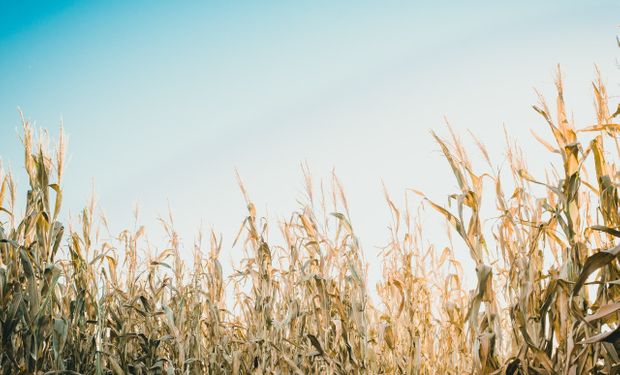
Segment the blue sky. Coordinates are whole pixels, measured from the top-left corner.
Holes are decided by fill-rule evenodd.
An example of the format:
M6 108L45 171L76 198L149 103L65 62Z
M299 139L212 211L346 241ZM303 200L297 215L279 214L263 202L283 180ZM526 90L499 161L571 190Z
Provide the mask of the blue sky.
M188 250L199 225L222 232L229 246L246 210L233 173L237 167L259 209L277 219L297 207L296 199L302 197L303 181L299 165L306 160L317 178L327 178L334 166L348 193L354 223L370 261L387 237L388 211L382 197L382 180L400 203L405 187L420 188L436 199L454 191L454 182L429 135L430 128L445 134L444 115L461 134L469 129L480 137L499 161L502 157L503 123L528 151L535 170L541 171L552 159L537 159L545 150L528 137L531 128L545 135L546 127L529 107L536 102L534 87L551 98L554 67L560 62L566 75L568 101L578 123L586 125L593 117L590 83L597 63L608 82L611 96L618 94L619 71L616 64L620 4L616 1L528 1L510 2L414 1L310 2L70 1L40 2L0 2L0 155L15 171L22 167L17 106L31 120L55 133L62 117L69 140L69 161L65 178L65 213L76 214L89 195L94 178L99 201L116 231L132 223L132 206L139 201L144 222L154 234L152 241L163 246L154 218L171 207ZM444 240L443 231L429 218L429 239ZM377 262L371 265L371 281L378 276ZM235 257L226 247L224 257Z

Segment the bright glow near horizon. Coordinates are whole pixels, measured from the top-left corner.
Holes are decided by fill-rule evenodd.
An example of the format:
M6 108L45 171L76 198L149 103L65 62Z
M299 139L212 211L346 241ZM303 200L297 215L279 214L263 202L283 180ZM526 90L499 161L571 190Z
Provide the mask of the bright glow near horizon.
M171 208L188 253L199 226L224 234L223 263L240 252L229 248L246 211L233 174L237 167L260 213L275 219L286 217L304 194L300 163L307 162L316 178L328 179L333 167L346 189L354 226L370 262L370 283L380 278L376 247L387 243L389 212L382 195L382 180L400 205L405 187L417 188L438 199L455 190L455 182L429 133L429 128L445 135L444 115L465 139L467 128L485 142L497 162L502 162L503 126L525 147L532 170L540 172L552 161L536 159L545 150L529 138L530 128L548 137L544 123L529 107L537 101L533 87L553 99L553 75L558 62L565 73L567 99L578 125L589 125L594 117L590 85L596 63L609 85L610 96L619 94L616 38L620 6L617 1L549 2L521 1L511 5L495 2L237 2L53 2L24 2L17 6L0 3L0 156L15 170L21 170L22 154L17 135L19 106L31 120L55 133L62 117L69 140L69 158L65 178L65 214L76 214L88 199L94 178L100 207L106 212L114 232L132 224L132 207L137 201L154 246L165 246L154 219ZM428 219L427 240L446 245L440 220ZM467 265L467 252L457 253ZM18 179L23 190L27 179Z

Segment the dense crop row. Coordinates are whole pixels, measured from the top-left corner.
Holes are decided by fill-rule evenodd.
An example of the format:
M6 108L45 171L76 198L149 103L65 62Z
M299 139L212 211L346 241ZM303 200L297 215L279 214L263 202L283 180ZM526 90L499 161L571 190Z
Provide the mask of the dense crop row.
M370 301L365 262L349 219L346 199L335 177L331 191L315 193L308 182L308 201L281 226L283 243L272 243L266 238L267 224L246 195L248 210L237 243L242 244L246 255L228 279L224 279L219 261L221 240L212 233L207 249L196 245L192 264L181 262L178 239L170 222L162 222L170 237L164 251L152 255L140 240L144 230L124 231L111 240L98 237L93 205L82 210L80 226L71 227L60 222L64 144L62 135L54 151L48 151L44 141L35 139L29 125L24 120L25 167L29 180L23 217L15 212L17 194L11 175L0 171L0 367L2 373L131 374L241 373L272 374L343 373L453 373L550 374L619 373L620 268L618 263L620 228L617 161L620 149L616 135L620 129L608 107L606 90L599 79L593 84L597 118L590 124L572 125L564 107L562 82L558 76L556 105L553 111L542 101L536 108L549 129L552 141L540 140L557 163L546 176L531 176L518 149L508 145L504 170L495 167L481 144L478 148L489 165L481 170L473 166L457 137L435 138L455 177L459 188L443 205L422 198L447 220L460 239L442 251L421 244L421 228L407 208L400 209L387 197L393 217L390 245L383 251L384 279L377 287L380 301ZM467 250L476 265L476 287L467 292L461 284L463 270L452 254ZM488 226L481 215L483 193L496 202ZM235 306L226 303L224 288L234 294Z

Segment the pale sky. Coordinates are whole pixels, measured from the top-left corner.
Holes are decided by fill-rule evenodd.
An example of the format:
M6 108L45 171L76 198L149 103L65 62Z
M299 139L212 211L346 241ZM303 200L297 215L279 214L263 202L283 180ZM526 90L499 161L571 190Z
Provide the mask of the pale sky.
M201 2L179 1L73 1L0 3L0 156L13 170L22 170L22 151L18 140L19 106L28 118L56 134L61 117L69 138L69 158L64 183L64 213L76 214L88 199L94 178L98 200L116 232L131 224L133 204L140 202L142 220L155 246L165 245L154 219L167 213L168 201L188 254L199 225L224 234L223 263L238 259L239 250L230 246L246 212L233 172L238 169L260 213L286 219L304 193L300 162L307 162L316 178L327 178L334 167L347 192L354 227L370 262L369 278L372 284L380 278L376 247L387 243L389 212L383 198L381 180L401 205L405 188L421 189L442 203L457 186L429 133L432 129L445 136L444 115L465 139L468 128L486 144L497 164L503 163L503 124L525 149L533 170L541 172L552 160L529 135L530 128L548 138L547 127L530 107L537 102L534 87L552 99L555 66L560 63L565 74L568 105L579 125L590 125L594 118L591 83L597 63L613 97L618 94L619 73L617 40L620 2L610 1L423 1ZM446 244L441 220L428 219L428 238L441 247ZM22 194L27 180L18 174ZM457 252L467 266L465 248Z

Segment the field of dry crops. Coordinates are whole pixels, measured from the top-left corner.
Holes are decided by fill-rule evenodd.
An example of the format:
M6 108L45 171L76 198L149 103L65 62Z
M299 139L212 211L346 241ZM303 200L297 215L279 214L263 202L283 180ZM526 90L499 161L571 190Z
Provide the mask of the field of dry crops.
M63 195L62 178L65 147L62 135L53 149L43 135L37 138L24 120L25 167L29 180L23 217L16 213L18 193L10 173L0 170L0 372L4 374L292 374L394 374L466 374L611 374L620 372L620 269L618 264L620 228L617 161L620 154L618 112L611 113L604 84L597 78L593 85L597 116L590 124L572 124L565 109L561 77L558 73L556 102L552 110L542 99L534 108L549 131L538 139L548 151L555 167L542 177L529 174L521 150L509 143L503 170L494 165L481 143L476 149L489 164L480 168L473 165L457 136L434 136L460 188L443 203L430 201L420 192L410 191L443 216L460 239L442 251L421 244L423 230L407 207L401 209L386 196L393 217L390 244L383 252L383 281L376 286L380 301L370 300L365 260L349 218L346 198L335 176L330 190L314 192L308 175L307 202L280 225L283 243L272 243L266 237L268 222L260 216L244 190L248 211L236 242L244 247L245 256L228 279L223 277L219 257L222 239L211 233L208 249L195 245L193 263L182 262L178 238L170 222L162 221L170 239L163 252L152 254L142 245L143 229L125 230L112 239L101 238L93 204L82 211L77 227L61 223L59 216ZM456 249L468 252L475 263L476 285L473 290L463 290L463 270L454 256ZM482 218L482 196L495 202L494 213ZM225 289L234 296L235 305L226 302Z

